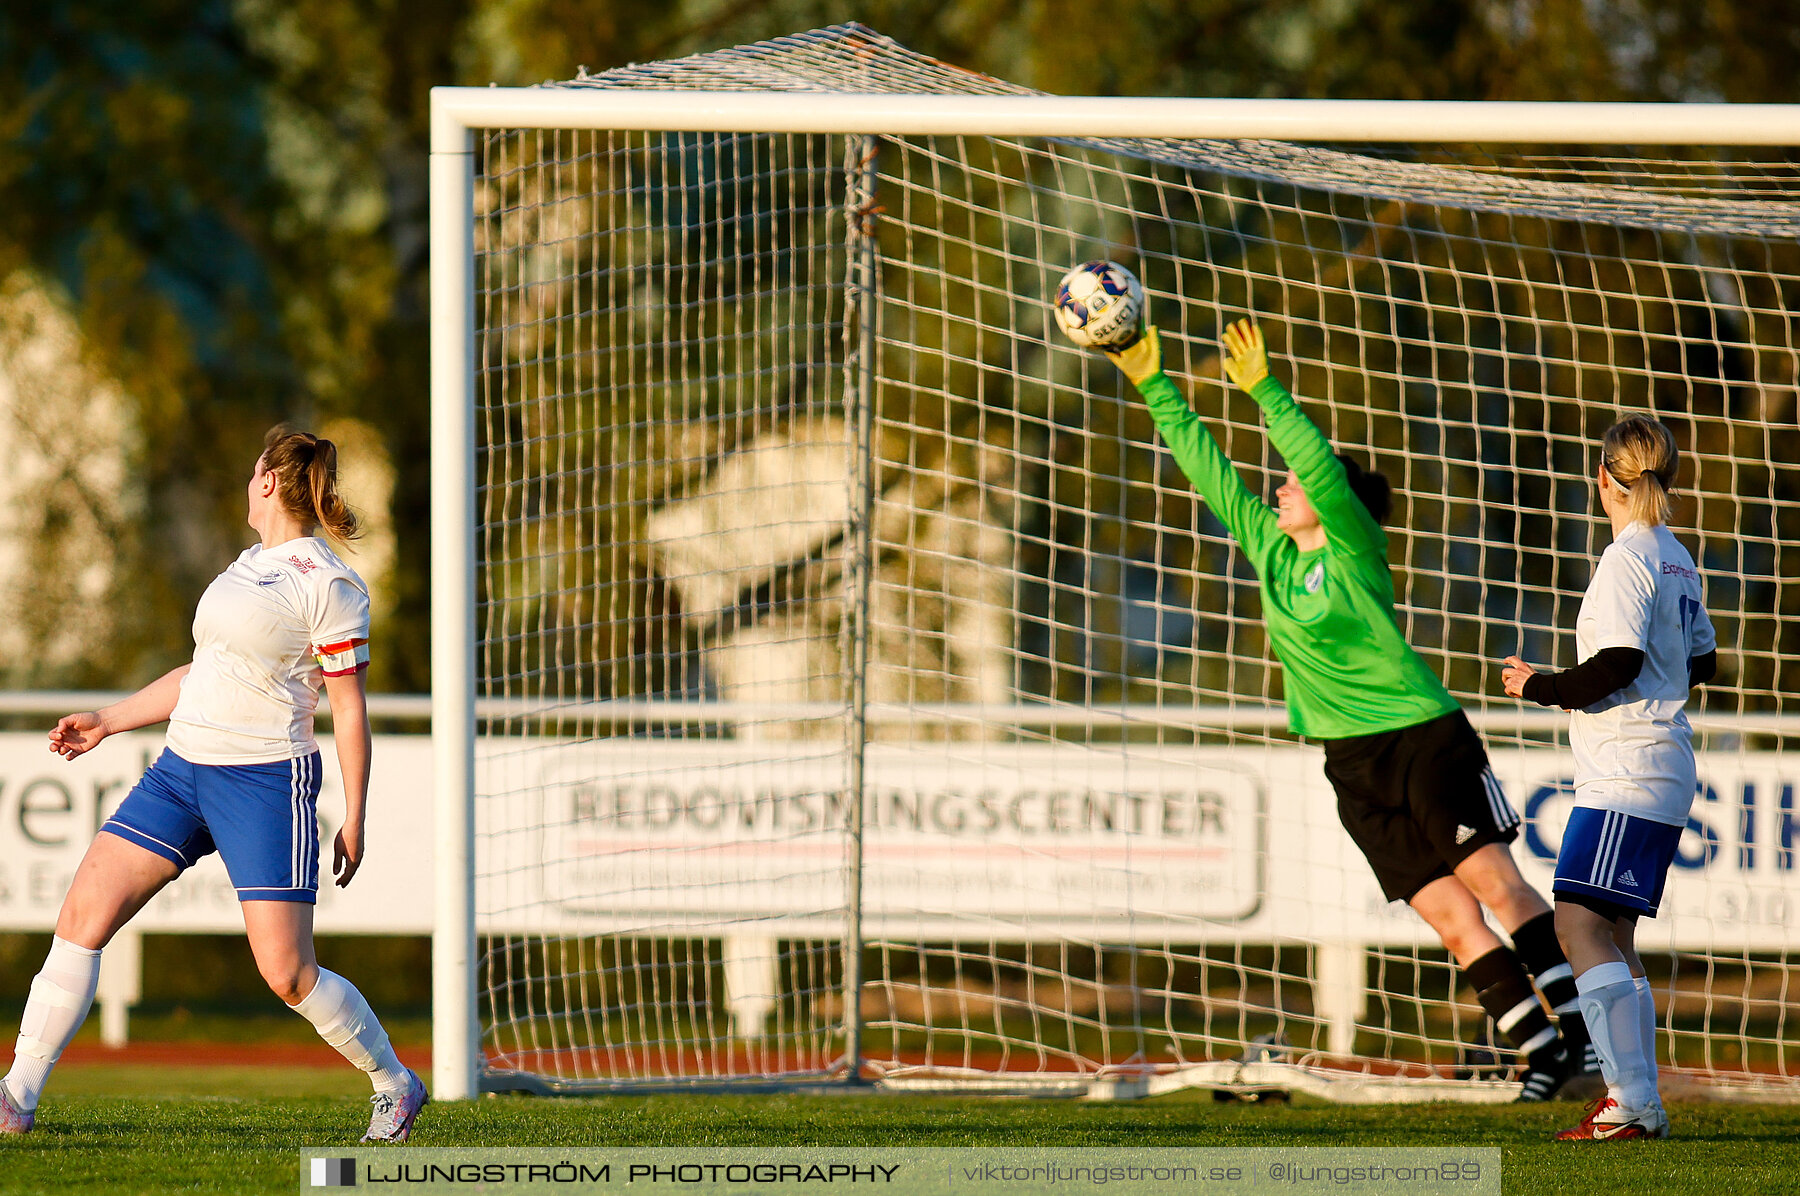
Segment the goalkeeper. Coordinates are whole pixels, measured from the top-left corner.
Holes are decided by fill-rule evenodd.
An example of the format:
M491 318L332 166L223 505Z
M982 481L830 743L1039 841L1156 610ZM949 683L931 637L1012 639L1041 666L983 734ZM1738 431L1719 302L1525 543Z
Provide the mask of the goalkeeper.
M1519 1100L1546 1101L1570 1075L1585 1068L1589 1039L1549 905L1524 881L1509 850L1520 822L1489 767L1483 744L1448 691L1407 643L1393 618L1394 593L1381 521L1390 509L1387 479L1338 454L1269 371L1263 333L1249 321L1239 321L1223 335L1224 368L1231 381L1254 397L1267 421L1269 437L1290 468L1273 511L1249 490L1163 369L1157 329L1151 325L1135 343L1107 354L1137 387L1175 460L1250 559L1259 578L1269 640L1283 666L1290 726L1298 734L1321 741L1341 821L1371 866L1388 900L1405 900L1432 927L1463 969L1483 1008L1526 1061ZM1513 940L1510 950L1483 920L1485 904ZM1559 1017L1560 1035L1532 988L1528 970Z

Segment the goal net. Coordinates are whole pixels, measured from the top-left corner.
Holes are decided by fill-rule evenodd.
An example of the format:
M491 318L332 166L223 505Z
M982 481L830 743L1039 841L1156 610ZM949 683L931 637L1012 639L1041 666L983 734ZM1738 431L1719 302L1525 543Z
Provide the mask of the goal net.
M1623 412L1654 411L1685 451L1677 529L1704 571L1722 669L1693 700L1702 782L1661 915L1638 933L1656 995L1665 1077L1766 1094L1800 1094L1795 769L1800 519L1795 168L1769 151L1290 143L1256 140L600 130L485 127L473 139L475 425L474 974L484 1088L855 1082L1121 1094L1194 1086L1308 1089L1347 1099L1510 1098L1513 1065L1447 952L1406 906L1388 904L1337 819L1317 747L1289 735L1253 573L1162 448L1136 395L1106 361L1058 335L1046 299L1070 265L1110 257L1143 278L1170 370L1253 489L1271 497L1281 471L1250 401L1223 383L1215 345L1226 322L1253 315L1267 332L1275 370L1336 445L1386 473L1396 487L1390 556L1403 630L1482 730L1505 793L1526 821L1514 855L1545 894L1573 788L1564 717L1501 696L1497 663L1508 654L1567 668L1579 601L1608 534L1592 496L1596 437ZM631 90L645 112L682 90L782 96L827 113L836 95L1031 96L1028 90L928 59L860 26L845 26L532 90L544 104Z

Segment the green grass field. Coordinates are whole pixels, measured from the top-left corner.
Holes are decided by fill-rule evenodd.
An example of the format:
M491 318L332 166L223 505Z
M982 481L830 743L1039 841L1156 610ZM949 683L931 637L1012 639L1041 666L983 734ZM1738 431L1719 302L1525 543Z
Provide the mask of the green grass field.
M1750 1194L1800 1191L1800 1106L1672 1104L1676 1137L1667 1142L1608 1146L1557 1145L1546 1140L1552 1131L1579 1118L1579 1105L1340 1108L1314 1104L1220 1104L1201 1094L1119 1104L886 1096L674 1096L561 1099L508 1097L429 1107L413 1139L419 1146L647 1146L804 1145L963 1146L1020 1144L1086 1146L1500 1146L1507 1193ZM60 1068L40 1110L40 1129L24 1138L0 1140L0 1193L294 1193L303 1149L354 1145L366 1122L366 1087L350 1069L165 1068L87 1065Z

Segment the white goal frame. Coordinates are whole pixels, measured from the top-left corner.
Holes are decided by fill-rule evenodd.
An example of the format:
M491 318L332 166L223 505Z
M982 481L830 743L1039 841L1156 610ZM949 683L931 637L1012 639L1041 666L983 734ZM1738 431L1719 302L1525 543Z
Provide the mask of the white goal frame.
M436 821L436 927L433 950L434 1096L462 1100L477 1095L480 1038L477 1024L474 829L476 694L475 410L474 139L479 129L522 129L1044 137L1258 138L1343 142L1800 146L1800 105L1435 102L846 94L760 93L635 89L437 87L432 90L430 131L432 690Z

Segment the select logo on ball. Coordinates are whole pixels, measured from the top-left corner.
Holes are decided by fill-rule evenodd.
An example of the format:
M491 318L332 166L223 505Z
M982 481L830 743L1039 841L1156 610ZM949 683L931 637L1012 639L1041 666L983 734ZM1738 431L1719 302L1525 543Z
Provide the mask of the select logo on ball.
M1144 310L1144 294L1141 284L1130 271L1114 262L1097 260L1083 263L1068 272L1058 284L1053 305L1058 324L1071 341L1083 347L1122 348L1138 337Z

